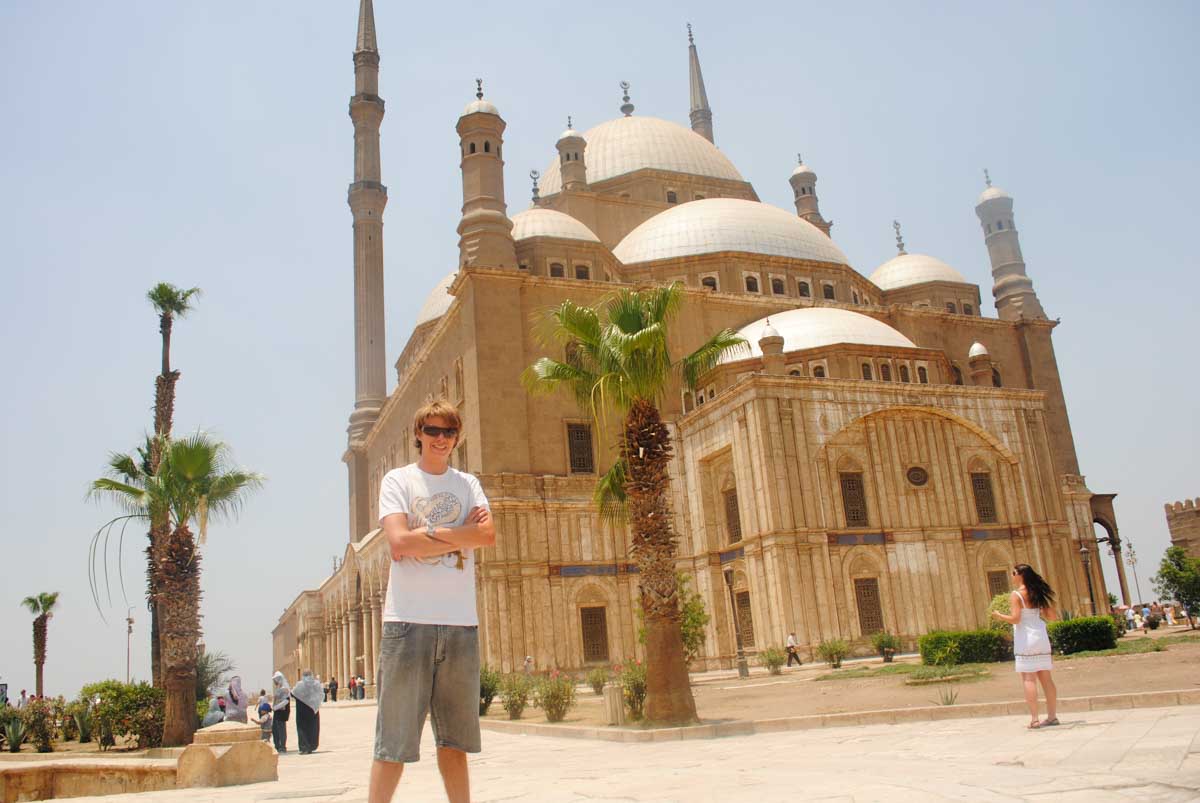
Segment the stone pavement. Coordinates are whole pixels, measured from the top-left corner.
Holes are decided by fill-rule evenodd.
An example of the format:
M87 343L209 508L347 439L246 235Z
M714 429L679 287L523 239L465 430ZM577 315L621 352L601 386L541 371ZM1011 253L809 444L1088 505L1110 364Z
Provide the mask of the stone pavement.
M744 801L998 801L1200 801L1200 706L1120 710L1062 715L1062 727L1028 732L1024 716L836 728L695 741L629 744L483 732L484 753L470 763L475 801L651 802ZM290 753L280 757L278 782L220 789L195 789L73 800L121 803L295 800L344 803L365 800L375 713L374 705L346 706L322 706L321 750L309 757ZM428 728L420 762L407 767L396 801L444 801Z

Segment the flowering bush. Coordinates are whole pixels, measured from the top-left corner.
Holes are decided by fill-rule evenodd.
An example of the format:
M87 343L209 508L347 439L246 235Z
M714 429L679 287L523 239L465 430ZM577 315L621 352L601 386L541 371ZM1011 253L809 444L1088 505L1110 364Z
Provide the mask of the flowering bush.
M522 673L510 673L504 677L500 687L500 692L503 697L503 705L511 720L519 719L528 703L533 687L533 682L530 677Z
M55 733L54 718L51 704L44 699L29 701L21 711L21 720L25 727L26 738L33 743L39 753L52 753Z
M569 675L554 671L538 680L533 692L534 705L540 708L544 711L549 722L561 722L575 703L576 693L575 680Z
M92 701L94 722L100 733L100 744L103 749L114 745L117 735L136 740L138 749L161 746L165 711L163 690L152 688L149 683L126 684L113 680L109 680L84 686L80 695L81 700Z
M646 683L646 667L639 661L634 660L628 662L618 669L620 682L623 688L624 702L630 713L630 719L639 721L644 715L644 709L647 692Z
M588 672L586 680L597 696L603 694L603 690L610 677L610 673L608 669L604 667L597 667Z

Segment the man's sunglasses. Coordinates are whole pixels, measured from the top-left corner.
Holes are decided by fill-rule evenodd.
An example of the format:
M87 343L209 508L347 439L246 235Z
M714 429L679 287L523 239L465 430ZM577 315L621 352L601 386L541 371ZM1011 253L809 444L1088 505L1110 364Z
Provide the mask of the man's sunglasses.
M427 437L435 438L439 436L443 436L449 439L453 439L457 437L459 429L451 427L441 427L430 425L422 425L421 430Z

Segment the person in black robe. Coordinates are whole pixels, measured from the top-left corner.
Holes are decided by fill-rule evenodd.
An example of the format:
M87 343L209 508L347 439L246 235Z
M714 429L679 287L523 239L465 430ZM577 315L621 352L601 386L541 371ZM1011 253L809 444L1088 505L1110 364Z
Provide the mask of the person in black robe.
M275 749L280 753L287 753L287 722L290 717L290 689L282 672L276 672L273 678L273 699L272 703L273 715L272 733Z
M299 751L302 755L314 752L318 748L320 727L319 712L323 697L323 691L320 683L316 681L311 670L305 670L301 680L292 690L292 696L296 702L296 723L299 745Z

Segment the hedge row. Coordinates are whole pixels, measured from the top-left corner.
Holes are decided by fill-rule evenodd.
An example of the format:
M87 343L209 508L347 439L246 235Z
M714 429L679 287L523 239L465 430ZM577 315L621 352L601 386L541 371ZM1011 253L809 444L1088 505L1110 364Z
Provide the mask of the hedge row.
M918 638L918 646L924 665L968 663L983 663L1004 661L1012 658L1012 644L1010 635L1006 632L987 629L966 631L934 631Z
M1091 650L1102 650L1115 648L1120 633L1117 625L1109 615L1077 618L1049 623L1048 630L1052 646L1058 653L1065 654Z

